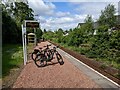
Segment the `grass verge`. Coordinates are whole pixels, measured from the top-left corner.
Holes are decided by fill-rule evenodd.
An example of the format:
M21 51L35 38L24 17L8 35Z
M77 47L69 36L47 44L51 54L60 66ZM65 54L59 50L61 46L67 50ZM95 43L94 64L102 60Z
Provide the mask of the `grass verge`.
M2 51L2 78L3 78L8 75L9 75L11 69L15 68L19 68L23 63L23 52L22 45L8 44L10 45L6 44L8 45L4 45Z

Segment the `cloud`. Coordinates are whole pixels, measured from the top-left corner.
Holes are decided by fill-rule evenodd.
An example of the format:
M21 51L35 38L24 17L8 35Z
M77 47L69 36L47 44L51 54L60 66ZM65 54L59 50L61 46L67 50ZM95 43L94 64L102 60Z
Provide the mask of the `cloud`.
M92 15L96 20L101 12L101 10L103 10L107 4L108 3L83 3L79 5L78 8L74 9L77 11L83 14L87 14Z
M55 6L56 4L51 1L53 0L46 0L45 1L45 2L42 0L28 0L30 7L34 10L35 14L39 14L39 16L35 16L37 17L35 18L40 20L41 28L44 29L44 28L48 30L51 29L51 30L55 30L59 28L63 28L64 30L72 28L75 28L76 27L78 23L83 22L84 22L85 17L86 19L87 14L92 15L92 16L94 20L98 19L99 16L101 12L101 10L105 10L104 9L109 3L114 4L118 11L118 3L114 0L114 2L109 2L112 0L108 0L110 1L108 2L103 1L103 2L95 0L91 2L90 2L87 0L86 0L79 1L81 0L76 0L76 3L75 0L66 0L67 1L67 3L71 4L74 7L71 9L74 9L73 12L70 12L69 10L65 12L66 11L62 12L64 11L59 11L57 10L57 6ZM68 8L68 6L64 6L60 8L63 8L61 9ZM54 0L53 1L56 2L58 1L54 1ZM84 3L82 2L82 1L84 1ZM66 1L64 0L62 0L64 1ZM50 1L48 2L46 1ZM62 2L61 0L60 2Z
M50 2L113 2L113 0L45 0L43 1ZM114 2L119 2L119 0L114 0Z
M58 17L69 16L70 14L70 12L62 12L60 11L56 13L57 18Z
M119 0L118 7L118 13L120 16L120 2Z
M44 15L52 15L54 12L55 7L56 9L55 5L50 2L46 3L43 2L43 0L36 0L38 1L34 0L28 0L29 6L33 9L35 14Z
M37 18L40 22L41 23L46 23L46 18L42 16L40 16Z
M70 17L62 17L60 18L49 19L48 22L48 23L55 24L61 24L66 23L70 23L74 21L74 19Z
M118 3L116 2L83 2L85 3L81 2L79 3L73 2L69 3L77 7L74 9L80 14L88 14L92 16L94 20L97 20L99 17L101 13L101 10L104 10L107 5L109 4L113 4L114 5L116 9L116 14L118 10Z
M68 23L59 24L55 24L57 25L53 24L43 23L45 24L41 24L42 30L45 28L46 30L50 30L54 31L58 29L58 28L62 28L64 30L69 30L71 28L75 28L77 25L77 23L73 23L67 24ZM51 25L52 25L52 26L51 27Z
M55 17L57 18L53 17L48 17L50 18L46 19L45 23L41 23L41 25L42 29L46 28L47 30L52 29L50 30L55 30L59 28L63 28L64 30L72 28L75 28L79 22L84 22L84 20L87 15L83 15L73 14L75 15L61 17Z
M68 0L66 1L73 2L113 2L113 0ZM114 0L114 2L119 2L119 0Z

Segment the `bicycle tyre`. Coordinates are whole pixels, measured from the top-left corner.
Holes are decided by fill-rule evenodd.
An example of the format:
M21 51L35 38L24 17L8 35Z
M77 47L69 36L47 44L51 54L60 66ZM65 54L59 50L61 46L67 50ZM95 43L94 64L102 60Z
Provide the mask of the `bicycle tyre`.
M31 55L32 60L35 60L37 54L36 54L34 51Z
M59 64L61 65L65 64L64 63L62 56L58 53L57 52L56 56Z
M47 58L43 55L45 54L40 54L38 55L37 55L34 61L34 62L36 65L36 66L40 67L44 67L47 63L45 59Z

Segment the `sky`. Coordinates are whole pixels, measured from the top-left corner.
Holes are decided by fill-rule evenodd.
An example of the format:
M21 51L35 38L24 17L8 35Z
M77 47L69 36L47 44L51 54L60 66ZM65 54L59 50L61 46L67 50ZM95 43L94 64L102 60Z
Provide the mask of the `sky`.
M114 0L114 3L113 0L101 0L99 3L98 0L28 0L29 6L31 8L34 10L34 14L36 19L40 21L41 30L42 29L51 30L53 31L58 29L61 28L64 30L70 30L68 29L77 27L78 23L83 23L84 21L84 20L88 14L92 16L93 20L96 21L99 17L101 13L101 10L105 10L104 9L108 4L112 4L115 5L116 10L116 14L118 14L118 4L119 0Z

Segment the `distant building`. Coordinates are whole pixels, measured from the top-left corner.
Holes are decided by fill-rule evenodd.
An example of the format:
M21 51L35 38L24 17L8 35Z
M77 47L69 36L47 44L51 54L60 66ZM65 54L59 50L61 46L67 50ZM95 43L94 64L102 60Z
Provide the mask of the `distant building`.
M120 30L120 15L118 15L116 16L117 22L115 26L110 29L115 30Z
M69 35L69 33L68 33L64 34L62 35L65 36Z
M79 28L84 24L86 23L78 23L77 28Z
M118 15L116 16L117 20L117 23L120 24L120 15Z
M98 23L96 22L95 23L94 21L93 26L95 30L98 26ZM79 28L86 23L78 23L77 28Z
M119 28L118 27L120 28L120 15L118 15L116 16L117 22L117 23L115 27ZM93 23L94 30L95 28L96 30L99 25L97 21ZM86 23L78 23L77 28L79 28ZM120 14L120 12L118 13ZM119 3L120 3L120 2L119 1Z
M94 22L93 25L94 29L98 28L99 25L98 22Z

